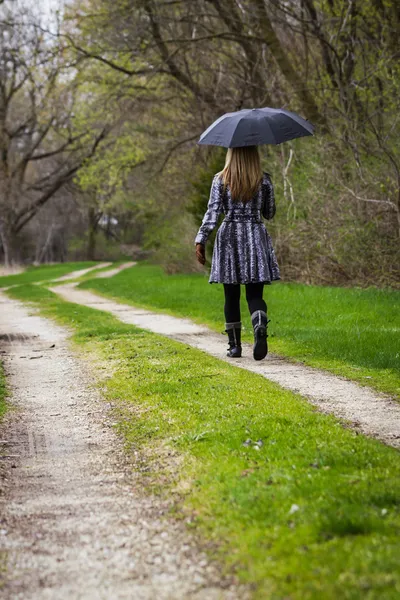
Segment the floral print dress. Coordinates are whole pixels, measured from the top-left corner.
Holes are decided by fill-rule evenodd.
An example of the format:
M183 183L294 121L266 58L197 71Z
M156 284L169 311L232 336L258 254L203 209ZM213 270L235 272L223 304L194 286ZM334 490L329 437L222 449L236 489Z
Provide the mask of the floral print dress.
M271 239L262 220L262 216L267 219L272 219L276 210L273 186L269 175L264 173L260 188L250 202L232 201L229 185L224 189L224 184L218 173L213 178L208 207L194 243L205 244L210 234L216 226L220 215L224 213L225 217L218 230L214 246L209 283L242 284L261 282L268 283L280 279L279 267L276 258Z

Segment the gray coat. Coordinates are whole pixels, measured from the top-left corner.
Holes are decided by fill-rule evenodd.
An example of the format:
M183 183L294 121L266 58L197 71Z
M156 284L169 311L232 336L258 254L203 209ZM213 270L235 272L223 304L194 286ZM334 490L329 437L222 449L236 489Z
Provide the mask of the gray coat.
M209 283L243 284L258 282L270 283L281 278L271 239L262 220L261 215L267 219L272 219L276 211L273 186L269 175L264 173L260 188L251 201L245 202L232 200L228 185L225 190L222 180L217 173L213 179L208 207L194 243L205 244L210 234L216 226L219 216L224 213L225 217L217 233L213 253Z

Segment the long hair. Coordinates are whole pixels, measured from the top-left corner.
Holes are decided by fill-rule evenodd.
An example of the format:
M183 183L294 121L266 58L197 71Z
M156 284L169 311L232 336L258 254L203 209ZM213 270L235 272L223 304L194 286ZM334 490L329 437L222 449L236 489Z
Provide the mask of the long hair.
M244 147L229 148L227 152L225 166L221 173L222 180L224 184L224 188L229 185L231 196L233 201L242 201L246 202L251 200L258 190L263 177L261 166L260 158L257 145Z

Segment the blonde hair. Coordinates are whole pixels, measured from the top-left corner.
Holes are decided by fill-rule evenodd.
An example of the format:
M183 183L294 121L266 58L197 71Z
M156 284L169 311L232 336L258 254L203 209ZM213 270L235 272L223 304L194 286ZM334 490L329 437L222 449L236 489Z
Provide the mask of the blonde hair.
M229 185L233 202L241 200L245 202L250 201L257 192L263 177L261 166L260 158L257 146L229 148L227 152L225 166L220 175L224 184L224 188Z

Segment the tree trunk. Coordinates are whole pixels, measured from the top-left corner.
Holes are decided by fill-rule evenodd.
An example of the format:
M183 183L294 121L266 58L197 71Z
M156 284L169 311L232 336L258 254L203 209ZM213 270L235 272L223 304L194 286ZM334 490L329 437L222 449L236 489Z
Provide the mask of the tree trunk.
M11 267L15 262L15 257L13 249L12 238L12 234L10 230L3 225L0 225L0 238L3 251L4 261L5 267Z
M89 226L88 227L88 235L87 256L87 260L91 261L95 260L96 244L96 235L97 231L98 219L95 211L93 208L89 208L88 213Z
M39 264L43 262L51 262L47 259L46 261L46 255L51 246L53 235L54 224L53 222L48 231L45 242L41 248L38 248L37 257L35 262Z

